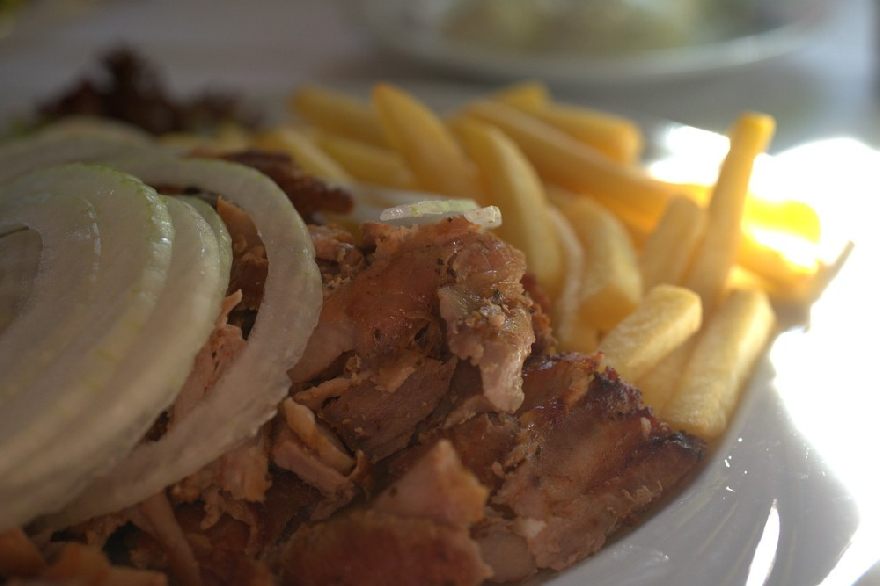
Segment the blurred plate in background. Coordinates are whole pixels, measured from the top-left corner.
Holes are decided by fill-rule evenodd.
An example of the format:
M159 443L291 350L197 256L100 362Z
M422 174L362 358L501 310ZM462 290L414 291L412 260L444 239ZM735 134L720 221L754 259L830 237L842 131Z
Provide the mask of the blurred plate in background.
M494 79L518 79L536 77L562 84L592 84L641 81L726 69L749 64L783 54L797 48L828 15L835 0L667 0L663 2L588 0L362 0L344 4L351 9L355 21L369 31L380 44L397 53L438 67Z

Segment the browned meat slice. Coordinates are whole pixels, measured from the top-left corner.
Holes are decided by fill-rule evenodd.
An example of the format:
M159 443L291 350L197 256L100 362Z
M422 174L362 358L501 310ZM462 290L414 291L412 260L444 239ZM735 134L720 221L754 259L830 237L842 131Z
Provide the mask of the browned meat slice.
M449 441L460 458L464 467L468 470L485 486L494 491L499 488L503 480L505 470L510 466L509 459L516 458L521 439L521 426L515 416L504 414L483 414L471 418L460 424L450 427L434 429L423 437L420 444L403 451L391 458L387 467L390 477L395 478L399 477L404 473L441 439Z
M431 413L448 390L450 381L455 368L455 359L445 362L424 358L422 364L404 378L395 388L385 389L374 380L364 381L351 387L339 397L318 412L349 446L356 446L374 461L379 460L407 446L419 423Z
M599 365L597 356L570 354L569 355L543 356L533 361L523 372L525 399L519 411L524 412L557 399L567 406L571 406L583 397L593 379L595 372Z
M322 524L300 529L287 545L281 559L282 579L284 584L308 586L334 584L339 586L393 584L426 586L437 585L473 585L481 583L489 574L488 568L481 560L478 547L470 537L467 527L482 516L487 491L461 466L449 442L440 442L403 477L379 496L371 509L355 511Z
M440 441L421 457L418 462L391 487L376 498L371 507L374 511L401 517L426 518L443 525L466 528L483 517L488 491L461 463L452 444L446 441Z
M376 372L389 360L398 360L403 352L414 350L432 359L446 361L450 354L478 366L482 380L482 393L494 409L514 411L521 401L521 369L535 339L532 323L533 301L525 294L521 281L525 267L522 254L490 234L460 218L417 228L397 228L385 225L369 225L364 228L365 251L373 250L367 265L326 296L319 324L300 363L291 372L291 378L299 385L312 381L347 353L353 352L362 363L361 367Z
M425 519L396 517L369 512L351 513L345 520L330 521L296 536L290 545L283 563L282 584L301 586L322 586L330 584L341 586L384 586L388 584L420 586L451 586L480 584L490 573L481 560L478 548L466 532L437 524Z
M539 363L525 377L526 396L543 396L545 401L518 415L522 426L532 437L533 446L491 500L492 506L515 513L516 523L510 527L514 533L525 540L537 568L562 569L598 550L612 533L628 522L694 469L703 452L702 443L690 437L674 433L652 416L649 410L642 405L638 391L618 380L613 371L595 371L595 360L575 355ZM584 392L572 387L572 380L578 381L586 374L590 382Z
M255 150L247 150L225 154L221 158L252 167L271 178L285 193L304 220L308 222L314 222L316 212L325 211L344 214L352 210L353 202L348 192L341 188L331 186L303 172L286 153Z

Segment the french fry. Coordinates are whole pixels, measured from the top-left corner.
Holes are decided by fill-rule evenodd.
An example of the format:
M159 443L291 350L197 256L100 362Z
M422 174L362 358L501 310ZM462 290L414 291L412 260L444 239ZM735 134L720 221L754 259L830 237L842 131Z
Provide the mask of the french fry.
M600 342L598 350L604 353L607 363L615 368L625 380L636 381L659 363L662 359L699 329L702 318L700 298L690 290L670 285L659 285L649 291L635 310L614 327Z
M498 230L500 236L525 254L529 270L533 272L540 285L554 297L563 276L561 255L551 222L547 214L547 202L542 185L530 163L515 144L502 133L493 127L477 122L469 122L462 127L465 149L478 168L487 203L497 205L502 212L503 224Z
M372 184L399 189L412 189L415 185L415 179L403 160L398 154L392 151L366 143L335 135L320 132L315 135L315 143L357 180Z
M640 389L644 403L653 409L654 413L662 419L664 415L664 410L669 400L677 390L683 373L691 356L698 335L694 334L689 338L660 360L652 369L636 380L636 387Z
M304 171L317 177L333 183L342 184L350 183L353 179L339 164L323 152L307 136L300 132L289 128L276 128L256 136L253 141L253 147L287 153Z
M596 150L612 160L625 165L633 165L638 162L644 143L644 139L638 126L627 118L588 108L556 103L535 104L524 101L512 105L557 129L562 131Z
M728 294L699 336L689 362L683 373L680 386L663 410L663 416L669 424L708 439L717 437L724 431L736 405L737 401L758 357L762 354L774 331L776 319L765 293L755 290L735 290Z
M744 225L749 226L756 225L766 229L783 231L806 239L813 242L818 242L821 237L821 221L815 209L805 202L794 200L770 200L751 192L746 199L743 215ZM702 206L707 205L711 196L712 186L693 184L677 184L682 195L686 195Z
M418 182L427 191L457 197L466 197L481 200L481 195L475 169L446 127L429 109L405 92L386 84L379 84L373 90L373 101L390 143L407 162Z
M609 331L636 308L641 298L642 285L635 251L626 230L619 220L600 205L586 198L577 198L561 202L560 210L575 230L583 250L584 266L581 283L581 292L578 313L580 324L588 324L601 331Z
M567 352L574 352L593 353L598 345L598 331L592 326L579 323L578 314L582 279L584 272L584 255L576 233L569 222L557 208L551 205L547 207L547 212L558 240L566 277L552 306L555 333L561 350Z
M610 207L627 209L630 213L645 216L651 221L661 215L668 201L675 193L675 186L652 179L639 169L614 162L560 130L506 104L485 100L471 103L463 109L464 114L496 126L516 142L532 163L543 179L577 193L588 193Z
M387 146L387 142L377 116L369 105L340 92L312 85L306 85L299 88L288 100L288 109L307 122L326 132L347 137L378 146Z
M666 211L655 228L647 238L640 257L640 267L644 289L649 290L662 283L679 284L705 228L705 213L698 205L688 198L680 196L670 201Z
M540 108L546 105L550 100L548 89L543 83L536 81L525 81L505 88L493 94L491 98L511 106L524 109L529 108Z
M685 283L702 297L704 310L710 312L715 305L727 279L727 273L734 263L740 241L742 216L753 164L756 156L765 150L774 131L775 122L771 117L758 114L744 114L736 123L731 133L729 152L720 170L718 179L710 200L705 236L696 253Z

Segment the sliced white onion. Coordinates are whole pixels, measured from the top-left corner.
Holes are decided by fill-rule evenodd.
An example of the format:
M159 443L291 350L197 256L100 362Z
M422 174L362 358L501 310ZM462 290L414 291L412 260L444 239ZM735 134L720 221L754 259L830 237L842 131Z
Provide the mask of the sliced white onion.
M0 146L0 184L25 173L53 165L72 162L87 162L118 157L141 156L170 149L155 142L148 135L133 127L119 123L89 118L78 118L56 123L26 138Z
M83 476L78 488L85 486L95 473L108 469L113 463L126 455L142 437L160 412L173 401L190 371L195 357L212 330L229 278L221 272L218 243L211 228L198 212L186 203L164 197L175 231L171 262L166 283L155 307L137 339L129 348L101 393L93 398L93 406L67 427L57 430L55 441L63 444L63 450L45 453L42 449L25 470L21 470L8 482L10 489L36 497L51 491L46 479L65 472L87 474L82 462L96 461L89 476Z
M404 204L382 210L379 217L381 222L397 225L411 225L435 223L444 218L461 216L473 223L488 229L495 228L501 225L501 211L495 206L489 206L481 208L473 200L459 199L446 199L444 200L430 200Z
M105 168L74 165L32 173L4 187L0 194L0 223L25 225L39 232L44 246L33 290L22 311L0 335L0 497L0 529L28 522L34 515L61 506L103 462L93 457L42 476L35 471L42 461L67 462L69 424L102 407L95 402L144 327L166 282L174 234L166 206L154 191L130 177Z
M29 298L38 267L42 248L42 241L38 232L22 227L10 227L9 231L0 236L0 334L17 314L21 312L25 301Z
M152 184L191 186L222 195L248 213L253 220L264 242L269 264L263 299L245 348L205 399L158 442L142 444L108 474L100 478L60 514L46 520L48 525L63 526L137 503L199 469L255 433L263 423L273 416L289 387L286 371L297 362L317 321L321 304L321 281L311 241L305 226L282 191L271 180L254 170L223 161L158 159L128 163L123 169Z
M219 246L220 262L221 273L227 282L230 272L233 259L231 238L223 221L213 207L203 200L194 196L178 196L176 199L184 201L194 208L207 222L213 232Z

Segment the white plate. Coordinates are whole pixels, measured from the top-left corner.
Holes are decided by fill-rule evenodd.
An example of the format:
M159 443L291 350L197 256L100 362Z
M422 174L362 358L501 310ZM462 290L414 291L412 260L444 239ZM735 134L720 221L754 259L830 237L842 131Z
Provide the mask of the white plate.
M687 75L742 66L783 54L796 48L826 17L833 8L835 0L766 0L754 2L755 9L737 36L705 40L691 45L652 51L604 56L584 54L511 52L452 39L442 31L443 6L451 3L431 0L348 0L342 3L351 10L353 19L371 33L380 44L397 53L443 69L460 71L486 79L520 80L526 78L538 78L557 83L573 85L604 84L643 81L666 77Z

